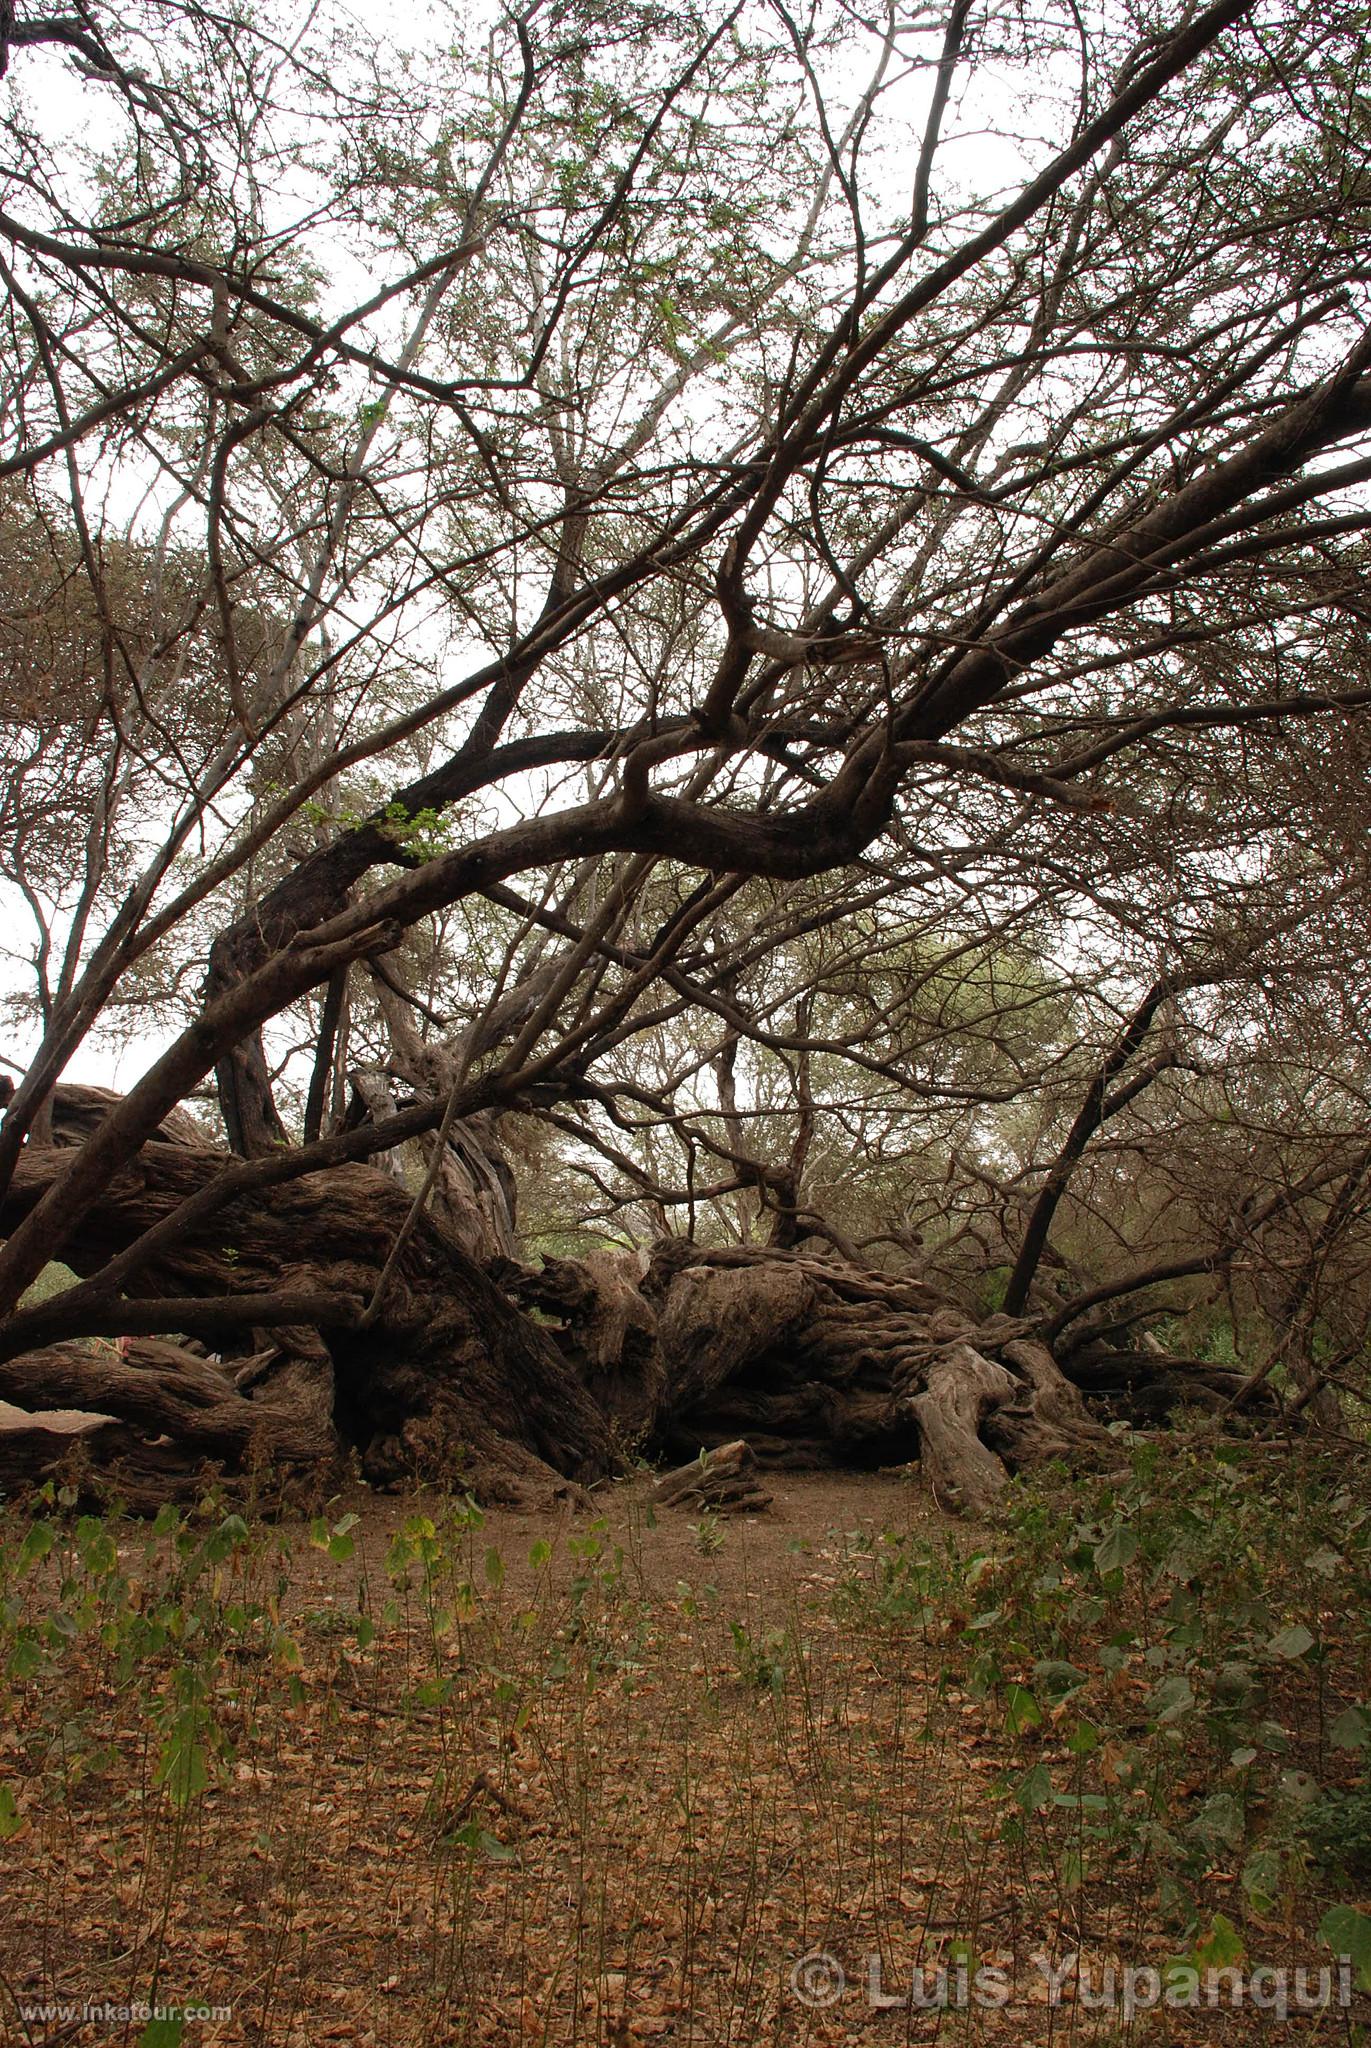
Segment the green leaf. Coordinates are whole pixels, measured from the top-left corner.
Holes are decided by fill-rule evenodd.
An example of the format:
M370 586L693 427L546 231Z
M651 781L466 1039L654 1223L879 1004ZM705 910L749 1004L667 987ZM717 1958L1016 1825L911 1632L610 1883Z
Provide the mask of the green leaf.
M1246 1832L1244 1811L1238 1800L1230 1793L1219 1792L1207 1799L1190 1824L1189 1832L1207 1846L1235 1849L1241 1845Z
M1260 1847L1253 1850L1244 1861L1240 1876L1241 1885L1251 1907L1258 1914L1269 1915L1275 1912L1279 1898L1282 1872L1282 1858L1280 1852L1270 1848Z
M1296 1661L1303 1657L1314 1644L1315 1639L1312 1633L1301 1624L1292 1624L1269 1639L1267 1648L1271 1653L1287 1661Z
M476 1821L470 1821L450 1832L446 1838L452 1845L468 1849L483 1856L490 1862L505 1863L517 1861L517 1851Z
M1195 1708L1195 1696L1189 1680L1182 1674L1176 1674L1162 1681L1155 1690L1150 1701L1152 1711L1159 1723L1167 1725L1177 1722Z
M8 1662L7 1671L10 1677L17 1680L24 1680L36 1677L43 1667L44 1657L42 1648L32 1636L20 1637Z
M97 1527L84 1543L82 1552L83 1562L93 1577L106 1576L115 1569L118 1559L117 1548L113 1538L106 1529Z
M1025 1812L1039 1811L1052 1803L1053 1791L1050 1774L1045 1764L1040 1761L1035 1763L1014 1788L1014 1799Z
M1032 1693L1025 1688L1012 1683L1007 1690L1006 1701L1005 1728L1011 1734L1018 1734L1039 1725L1044 1717Z
M174 1808L183 1809L204 1791L208 1783L207 1753L202 1743L197 1739L198 1720L193 1714L180 1716L162 1747L155 1773L155 1783L165 1786Z
M7 1783L0 1781L0 1842L7 1841L20 1832L23 1824L12 1789Z
M550 1542L546 1539L540 1538L531 1545L528 1555L528 1561L531 1568L537 1570L545 1566L551 1557L552 1551Z
M1034 1664L1034 1678L1053 1703L1065 1700L1088 1683L1088 1674L1069 1662L1047 1659Z
M1092 1754L1099 1746L1100 1738L1098 1729L1088 1720L1081 1719L1066 1737L1066 1746L1072 1755L1085 1756Z
M1371 1742L1371 1713L1363 1706L1351 1705L1338 1715L1331 1725L1329 1732L1331 1740L1336 1747L1347 1750L1365 1749Z
M221 1524L205 1540L205 1556L211 1563L219 1563L229 1556L235 1548L246 1540L249 1532L242 1517L235 1513L225 1517Z
M1371 1917L1350 1905L1340 1905L1327 1912L1319 1924L1318 1933L1339 1958L1346 1957L1355 1967L1359 1988L1371 1991Z
M1114 1525L1095 1548L1093 1555L1097 1572L1103 1577L1113 1571L1125 1569L1137 1555L1138 1541L1136 1531L1123 1522Z
M502 1585L505 1577L505 1566L502 1554L497 1547L491 1546L486 1550L484 1564L486 1578L491 1587L497 1589Z
M1197 1940L1195 1948L1196 1961L1202 1971L1225 1968L1235 1964L1244 1954L1244 1943L1238 1930L1228 1917L1220 1912L1215 1914L1209 1931Z
M1309 1773L1300 1769L1288 1769L1280 1773L1277 1782L1277 1791L1282 1801L1289 1806L1296 1809L1313 1807L1321 1798L1321 1789L1317 1780Z
M20 1547L19 1556L20 1569L26 1569L49 1554L55 1542L55 1530L50 1523L39 1521L31 1525Z
M184 2031L184 2020L181 2015L165 2012L148 2021L139 2037L139 2048L180 2048Z

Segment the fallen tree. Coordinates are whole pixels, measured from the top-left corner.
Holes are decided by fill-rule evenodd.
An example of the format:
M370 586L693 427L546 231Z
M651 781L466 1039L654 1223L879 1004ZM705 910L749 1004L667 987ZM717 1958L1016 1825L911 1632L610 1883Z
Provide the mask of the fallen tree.
M17 66L64 66L93 109L83 156L35 184L53 140L16 99L0 143L26 207L5 216L14 384L0 434L0 841L24 974L14 1014L42 1027L0 1123L0 1297L11 1386L65 1386L92 1335L205 1341L87 1386L140 1441L239 1465L356 1455L368 1471L595 1476L631 1443L670 1455L746 1435L764 1462L922 1457L950 1502L991 1498L1011 1467L1096 1448L1072 1361L1114 1338L1118 1301L1222 1274L1274 1340L1235 1398L1288 1371L1314 1414L1366 1350L1371 1205L1362 1024L1371 335L1357 234L1360 30L1308 5L1256 24L1245 1L1081 15L1078 90L1062 87L1061 22L1010 9L992 30L961 6L886 29L840 7L799 32L785 11L648 13L597 47L592 91L579 27L535 39L517 10L473 48L416 45L399 100L383 83L396 51L329 6L286 57L246 22L206 40L193 9L91 6L0 30ZM618 1235L769 1238L769 1253L520 1278L501 1175L479 1125L531 1116L587 1194L562 1209ZM89 1109L68 1148L53 1091L78 1051L155 1013L166 1037L126 1096ZM273 107L325 170L261 267L260 200ZM924 1258L938 1238L949 1291L1007 1274L1010 1321L993 1323L863 1267L863 1244ZM1044 114L982 194L960 168L983 131L982 66ZM930 81L912 192L882 171L911 77ZM227 1154L172 1124L215 1074ZM434 186L404 167L457 108L462 143ZM1104 1365L1119 1413L1158 1391L1148 1362ZM150 150L167 173L154 207L111 202ZM86 1278L59 1307L18 1307L58 1259ZM382 172L360 181L334 147L340 110Z
M523 1479L594 1478L610 1468L606 1422L560 1352L533 1320L519 1313L447 1230L421 1212L394 1178L363 1164L347 1164L241 1197L191 1223L123 1279L116 1297L100 1280L19 1312L0 1332L0 1396L29 1410L57 1405L101 1412L180 1446L185 1477L209 1455L231 1468L331 1462L353 1449L365 1476L381 1482L419 1474L498 1493ZM111 1181L66 1252L77 1275L103 1275L109 1262L208 1188L227 1162L213 1147L151 1142ZM97 1349L79 1358L70 1339L80 1334L129 1335L150 1323L164 1334L197 1334L219 1344L218 1363L160 1356L158 1373L135 1351L120 1371ZM61 1172L63 1147L26 1148L0 1213L0 1232L14 1228ZM202 1420L208 1387L217 1423L207 1434ZM127 1457L122 1435L110 1447Z
M660 1245L634 1288L630 1260L559 1261L506 1278L519 1300L560 1317L559 1340L621 1429L648 1451L684 1458L744 1439L764 1467L870 1467L918 1461L937 1500L950 1511L989 1512L1013 1474L1058 1458L1075 1466L1101 1458L1111 1441L1025 1322L1001 1316L983 1321L948 1303L921 1282L773 1247L707 1251L677 1239ZM627 1288L639 1306L633 1314L622 1299Z
M1111 1440L1081 1390L1100 1392L1110 1413L1154 1419L1184 1399L1222 1407L1241 1379L1195 1361L1084 1347L1065 1372L1025 1317L976 1317L915 1277L878 1272L841 1256L773 1246L708 1249L671 1237L647 1255L606 1252L529 1267L499 1255L481 1264L463 1242L508 1242L508 1229L491 1230L492 1171L472 1170L473 1228L462 1231L460 1185L449 1175L439 1216L405 1184L398 1150L389 1170L349 1161L219 1198L230 1161L184 1116L173 1118L106 1187L66 1249L79 1284L22 1308L0 1328L0 1397L21 1413L0 1435L0 1485L9 1489L77 1464L137 1509L195 1490L207 1471L331 1483L352 1463L374 1484L421 1478L503 1500L605 1478L634 1454L685 1462L713 1452L747 1468L742 1498L756 1495L755 1468L868 1468L918 1462L938 1504L951 1512L991 1513L1012 1475L1057 1460L1077 1468L1107 1456ZM102 1090L59 1090L51 1145L26 1147L0 1210L0 1233L14 1229L56 1181L67 1149L111 1100ZM461 1159L493 1144L488 1129L464 1134Z

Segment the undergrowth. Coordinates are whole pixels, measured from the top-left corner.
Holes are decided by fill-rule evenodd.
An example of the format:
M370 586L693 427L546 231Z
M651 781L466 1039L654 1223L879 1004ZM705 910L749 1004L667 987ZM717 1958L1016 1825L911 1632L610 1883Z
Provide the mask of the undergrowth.
M1371 1970L1371 1513L1353 1471L1180 1443L1138 1447L1125 1474L1084 1482L1056 1473L1016 1489L993 1532L921 1526L797 1547L760 1594L728 1571L736 1527L694 1524L695 1576L659 1580L650 1510L562 1524L512 1554L469 1499L406 1515L384 1539L346 1512L293 1527L247 1519L215 1497L146 1525L76 1514L64 1500L0 1511L0 2020L19 2041L75 2038L63 2008L101 2007L87 2037L135 2042L582 2043L812 2041L1190 2042L1284 2037L1271 1998L1229 1996L1246 1972L1333 1969L1301 2015L1302 2039L1364 2041ZM1107 1991L1113 1970L1156 1973L1156 1997ZM1216 1970L1226 1995L1202 2011L1184 1994Z

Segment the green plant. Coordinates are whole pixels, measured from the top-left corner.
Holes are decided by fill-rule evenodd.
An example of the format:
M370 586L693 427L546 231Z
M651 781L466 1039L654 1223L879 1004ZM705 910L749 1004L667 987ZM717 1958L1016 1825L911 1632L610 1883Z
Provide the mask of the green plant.
M772 1627L756 1637L744 1623L734 1620L729 1623L737 1672L747 1686L779 1697L784 1690L792 1659L792 1645L787 1630Z
M1371 1878L1371 1787L1360 1784L1348 1790L1321 1793L1311 1805L1304 1821L1310 1850L1318 1866L1334 1878L1364 1886Z

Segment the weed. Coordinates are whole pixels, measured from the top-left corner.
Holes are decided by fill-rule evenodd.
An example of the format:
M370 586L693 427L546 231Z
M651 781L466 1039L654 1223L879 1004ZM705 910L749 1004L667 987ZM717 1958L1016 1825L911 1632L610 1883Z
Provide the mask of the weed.
M1371 1973L1367 1886L1371 1526L1342 1473L1309 1468L1293 1503L1254 1462L1175 1444L1164 1466L1145 1445L1112 1477L1015 1487L999 1529L860 1532L785 1549L785 1590L752 1585L745 1556L722 1558L708 1585L654 1584L654 1532L638 1512L513 1545L466 1495L409 1512L385 1538L334 1511L293 1527L263 1524L213 1497L140 1528L51 1494L43 1513L0 1515L0 1996L240 2003L234 2028L248 2038L287 2039L314 2007L321 1968L355 2031L387 2000L399 2046L528 2037L575 2048L640 2034L707 2044L787 2035L787 1960L827 1946L853 1967L878 1954L891 1982L979 1958L1022 1986L1036 1952L1172 1959L1345 1955ZM1074 2039L1142 2038L1082 2009Z

